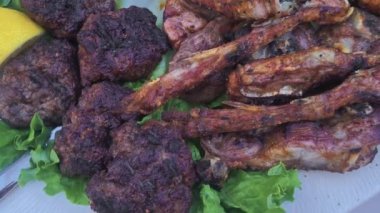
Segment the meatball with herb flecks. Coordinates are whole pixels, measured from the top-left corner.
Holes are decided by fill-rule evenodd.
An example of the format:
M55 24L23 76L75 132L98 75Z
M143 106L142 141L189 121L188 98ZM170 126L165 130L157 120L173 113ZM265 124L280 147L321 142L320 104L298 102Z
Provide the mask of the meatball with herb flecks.
M2 69L3 71L0 75L0 118L4 120L12 126L23 128L28 127L31 120L34 114L37 112L48 126L56 126L61 124L63 115L71 105L75 103L80 87L78 66L76 57L77 48L69 42L64 40L52 39L44 37L39 40L30 47L6 63Z
M75 39L76 35L86 19L90 14L94 14L111 11L115 9L115 0L43 0L21 0L21 5L24 11L36 22L48 30L55 36L61 38L68 38Z
M160 213L173 212L188 212L191 204L192 193L191 188L195 180L195 174L190 151L181 136L179 131L162 122L158 122L154 121L141 126L131 123L127 123L112 132L113 143L111 147L111 154L114 160L108 164L107 169L93 176L87 187L87 193L91 201L91 205L94 210L99 213L112 212L133 212L137 213L154 212Z
M117 11L94 15L90 16L85 23L78 35L80 65L82 85L87 86L93 83L105 80L116 81L134 81L148 76L159 62L162 56L169 48L165 35L156 25L156 18L149 10L133 6L127 9L121 9Z
M116 84L105 82L94 84L94 85L84 90L77 106L71 108L65 116L62 131L57 135L55 148L60 159L60 168L62 173L67 176L79 176L88 177L105 168L106 163L111 159L108 150L111 143L111 138L109 134L110 131L122 124L121 117L114 113L118 106L120 101L132 92Z

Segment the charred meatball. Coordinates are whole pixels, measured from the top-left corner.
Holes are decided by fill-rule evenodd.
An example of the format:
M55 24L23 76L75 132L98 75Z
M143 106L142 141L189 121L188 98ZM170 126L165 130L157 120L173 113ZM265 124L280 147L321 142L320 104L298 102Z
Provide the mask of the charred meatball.
M122 9L114 12L92 15L88 18L78 35L80 64L81 69L82 85L87 86L92 83L104 80L118 81L119 80L128 80L133 81L147 76L155 67L161 59L162 55L168 50L168 44L165 35L156 26L156 18L149 10L136 7L133 6L127 9Z
M191 153L177 130L164 123L156 122L151 122L141 127L131 123L127 123L112 132L113 142L111 149L112 157L115 159L107 165L107 170L101 172L92 177L87 187L87 192L90 199L92 208L99 213L108 212L133 212L137 213L154 212L160 213L173 212L188 212L191 204L191 188L194 182L195 174L192 162Z
M115 84L105 82L96 84L89 88L85 89L79 101L78 106L71 108L69 112L65 116L63 128L56 138L56 143L55 148L61 160L60 165L61 172L68 176L80 176L89 177L98 171L102 170L105 166L110 158L108 151L111 140L109 135L109 131L117 127L121 124L121 118L112 113L118 106L119 102L131 92Z
M64 38L75 38L77 34L87 17L91 14L93 14L111 11L115 9L115 4L114 0L54 0L56 1L48 0L21 0L22 7L27 14L34 20L42 26L53 33L55 37Z
M22 128L28 126L31 119L35 113L38 113L47 125L52 126L61 124L62 117L67 110L76 100L80 84L79 82L78 69L76 54L77 48L67 41L43 38L35 43L32 47L28 49L9 61L3 68L3 72L0 81L0 117L13 126Z

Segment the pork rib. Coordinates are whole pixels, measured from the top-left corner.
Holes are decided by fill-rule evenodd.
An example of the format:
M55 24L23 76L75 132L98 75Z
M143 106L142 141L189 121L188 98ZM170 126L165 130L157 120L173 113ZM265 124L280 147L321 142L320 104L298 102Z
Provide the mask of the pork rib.
M292 30L298 25L302 23L320 20L321 21L341 21L342 17L341 10L336 8L322 7L318 8L310 8L302 10L291 16L273 21L271 24L253 29L251 33L236 40L216 48L200 52L180 61L172 71L164 76L160 79L146 84L130 98L123 100L124 109L124 113L133 112L139 112L146 115L156 109L170 99L176 97L182 92L193 88L198 85L206 78L211 75L228 67L236 65L243 59L247 57L280 36Z
M274 129L259 137L246 134L222 134L202 139L202 146L206 150L208 159L219 159L231 169L244 169L265 170L281 162L292 168L311 170L325 170L335 172L344 172L359 168L371 162L376 153L376 146L380 144L380 109L378 109L366 116L356 116L346 113L339 113L333 118L328 120L317 122L304 122L288 124Z
M351 54L346 54L331 48L316 47L312 49L300 51L290 54L267 59L257 60L249 64L244 65L230 75L229 84L229 92L235 97L240 95L251 98L257 98L281 96L302 96L304 92L323 83L332 79L342 79L357 69L370 68L376 65L380 64L380 55L368 55L363 53Z
M335 111L345 106L356 103L369 102L376 103L380 102L380 66L367 70L360 70L350 77L336 88L325 93L319 95L293 101L289 104L278 106L255 106L232 102L226 103L237 109L223 109L219 110L201 109L195 109L188 113L177 113L171 114L170 112L164 115L165 120L172 121L183 127L183 134L188 137L196 138L202 136L211 135L219 133L248 131L259 128L273 126L291 122L306 121L311 121L329 118L335 114Z

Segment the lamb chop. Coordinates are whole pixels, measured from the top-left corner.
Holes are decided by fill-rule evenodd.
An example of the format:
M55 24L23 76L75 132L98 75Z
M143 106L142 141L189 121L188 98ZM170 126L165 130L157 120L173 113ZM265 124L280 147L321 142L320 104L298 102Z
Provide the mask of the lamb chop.
M299 1L292 0L290 1L273 0L269 1L255 0L242 0L238 1L230 0L189 0L198 4L206 7L218 12L228 17L239 20L243 19L260 20L266 20L270 18L277 18L287 16L292 14L302 8L322 7L327 5L333 7L345 8L349 8L349 4L347 0L321 0Z
M377 108L367 112L367 115L359 114L352 114L345 110L336 114L333 118L326 120L314 122L305 122L293 123L280 126L263 133L252 132L220 134L204 138L200 141L206 152L205 158L198 163L197 168L198 173L203 180L211 184L220 185L228 176L228 169L243 169L266 170L282 162L289 168L293 168L311 170L324 170L334 172L345 172L360 168L370 163L373 159L377 152L376 148L380 143L380 108Z
M201 109L194 109L189 113L168 113L164 116L164 120L175 122L183 128L183 133L186 137L195 138L219 133L249 131L255 129L266 127L271 127L290 122L307 121L311 121L325 119L332 117L338 109L356 103L370 102L377 103L380 101L380 66L367 70L360 70L350 77L339 86L334 89L319 95L296 100L288 104L279 106L255 106L234 102L226 102L237 109L223 109L219 110Z
M229 91L232 96L243 96L251 98L276 97L279 96L301 96L307 91L333 79L342 79L357 69L370 68L380 64L380 55L368 55L363 53L351 54L346 54L331 48L316 47L307 50L299 51L294 53L267 59L257 60L240 67L229 76Z
M234 66L264 46L268 44L278 37L290 31L300 24L315 21L323 23L339 22L347 18L346 10L341 8L331 7L324 6L324 7L309 8L300 10L294 15L273 21L267 25L255 28L249 34L222 46L195 54L188 58L181 60L181 62L176 64L175 70L169 73L158 80L147 84L129 98L123 100L124 104L123 112L139 112L143 114L147 114L160 106L170 99L179 95L184 91L191 89L200 84L207 77L227 67Z

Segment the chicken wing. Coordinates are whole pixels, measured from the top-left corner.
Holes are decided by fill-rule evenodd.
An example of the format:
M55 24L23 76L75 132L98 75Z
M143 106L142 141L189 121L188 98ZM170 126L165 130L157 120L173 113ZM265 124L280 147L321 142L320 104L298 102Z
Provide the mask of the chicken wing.
M307 122L293 123L278 127L268 132L261 135L244 133L236 134L223 134L205 138L201 140L202 146L207 152L206 157L214 161L218 160L225 164L231 169L244 169L265 170L274 166L282 161L287 167L300 169L313 170L325 170L335 172L345 172L357 169L370 163L374 157L377 151L376 146L380 144L380 110L378 107L368 115L364 116L351 115L346 112L337 113L334 118L327 120L316 122ZM202 167L201 174L207 174L205 171L213 168ZM219 176L214 174L215 177Z
M325 6L329 6L339 8L349 8L349 4L347 0L321 0L299 1L293 0L289 1L275 0L238 0L240 1L232 0L191 0L192 2L197 3L220 13L226 16L235 19L239 19L266 20L270 18L277 18L289 15L294 13L301 8L309 8Z
M130 98L123 100L124 108L123 112L138 112L146 114L156 109L170 99L179 95L184 91L188 90L195 87L201 83L204 79L213 74L224 69L235 65L278 37L290 31L300 24L315 21L341 21L342 17L342 10L335 8L323 7L317 8L310 8L302 10L291 16L276 20L267 25L260 27L254 28L251 33L236 40L216 48L201 52L190 57L182 60L173 67L173 71L167 74L157 81L151 82L145 85Z
M345 106L357 103L367 102L380 103L380 66L367 70L360 70L350 77L339 86L334 89L322 94L302 99L296 100L288 104L279 106L255 106L232 102L226 102L237 109L223 109L219 110L201 109L194 109L189 113L166 113L163 120L171 121L182 127L183 134L187 137L194 138L220 133L248 131L264 127L269 127L291 122L320 120L332 117L335 113L335 111Z
M351 54L345 54L335 49L330 48L316 47L311 49L272 58L253 61L253 62L240 67L230 75L229 82L229 92L233 97L243 96L251 98L260 98L282 96L302 96L307 91L314 87L318 86L332 79L341 79L346 77L352 72L358 69L369 68L380 64L380 55L368 55L363 53Z

